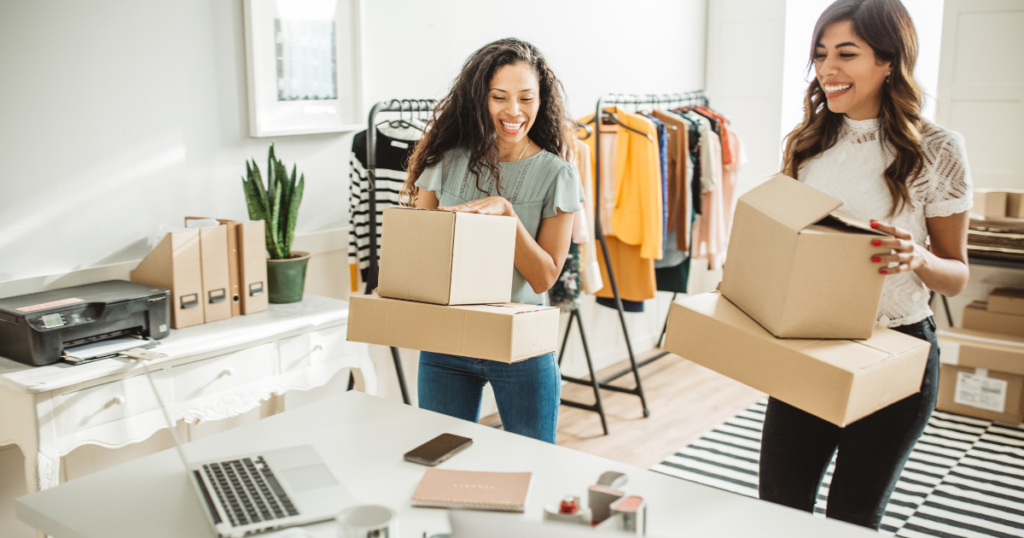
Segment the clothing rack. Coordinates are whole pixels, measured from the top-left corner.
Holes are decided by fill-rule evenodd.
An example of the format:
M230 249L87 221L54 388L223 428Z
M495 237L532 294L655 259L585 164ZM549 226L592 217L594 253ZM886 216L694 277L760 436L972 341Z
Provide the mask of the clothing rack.
M605 435L608 431L606 418L600 398L599 389L629 394L639 397L645 418L650 416L638 369L670 354L664 350L640 362L636 360L626 322L624 310L610 259L604 234L601 228L600 218L595 216L594 231L602 247L602 252L626 344L630 366L620 371L600 379L596 378L581 320L577 311L571 312L569 321L558 359L560 365L574 319L578 322L580 335L589 368L590 380L562 375L563 381L593 387L596 403L591 405L562 399L561 404L599 413ZM592 136L596 137L593 175L594 181L594 211L600 211L601 123L607 116L604 107L610 104L632 106L636 112L643 105L705 106L709 106L708 98L703 90L689 92L657 95L609 94L599 97L594 118L589 122L594 124ZM635 388L613 386L611 382L629 373L633 373ZM667 328L667 317L657 345L662 346ZM674 292L673 301L677 298Z
M437 102L432 99L393 99L374 104L369 114L367 124L366 167L368 187L369 261L366 282L365 294L370 295L377 288L379 275L377 231L376 192L376 166L377 118L378 114L396 112L400 115L396 123L402 126L411 126L403 115L408 111L411 120L414 113L433 112ZM411 405L410 399L398 349L391 346L391 353L404 404ZM354 386L354 379L350 372L349 391Z

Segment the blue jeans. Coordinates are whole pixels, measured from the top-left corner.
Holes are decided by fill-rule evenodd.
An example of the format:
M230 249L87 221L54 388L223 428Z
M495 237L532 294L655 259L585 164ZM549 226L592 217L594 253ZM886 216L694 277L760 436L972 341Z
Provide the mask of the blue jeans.
M420 408L478 423L483 387L489 381L493 388L503 427L507 431L555 444L557 423L560 401L561 377L557 361L552 353L509 364L493 361L421 351L418 380L419 404Z

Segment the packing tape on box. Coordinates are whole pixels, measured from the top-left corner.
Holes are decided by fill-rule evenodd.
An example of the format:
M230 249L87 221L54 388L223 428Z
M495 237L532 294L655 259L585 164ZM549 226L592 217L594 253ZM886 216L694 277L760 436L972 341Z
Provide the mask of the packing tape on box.
M955 342L951 342L940 339L939 341L940 353L940 363L951 365L958 365L958 360L960 348L960 344Z

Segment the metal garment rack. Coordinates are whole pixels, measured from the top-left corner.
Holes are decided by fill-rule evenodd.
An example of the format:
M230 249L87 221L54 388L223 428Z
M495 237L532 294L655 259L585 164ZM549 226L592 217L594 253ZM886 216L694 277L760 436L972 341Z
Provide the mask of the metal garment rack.
M600 396L599 389L634 395L640 398L644 418L650 415L638 369L670 354L666 351L662 351L638 363L634 353L625 318L625 314L599 217L594 221L595 234L600 242L609 282L612 289L629 357L630 366L620 371L600 379L596 378L580 316L577 310L572 310L558 359L561 363L574 319L578 322L580 335L589 368L590 380L562 375L563 381L592 387L595 395L595 404L588 404L562 399L560 404L599 413L605 435L608 434L607 422ZM594 211L599 212L600 205L601 135L601 124L604 119L615 117L604 110L605 105L614 104L633 106L635 110L644 105L656 106L665 104L683 106L708 106L708 98L703 90L665 95L609 94L598 98L595 116L591 121L594 125L595 147L593 178L594 182ZM633 373L635 388L613 386L611 382L629 373ZM661 346L667 327L667 318L658 342Z
M377 233L376 189L376 172L377 116L382 113L399 112L399 119L395 122L401 126L411 126L402 115L407 112L411 115L416 113L433 112L437 102L432 99L393 99L376 103L371 109L367 121L366 168L368 186L369 262L366 281L365 294L370 295L377 288L379 272ZM398 349L392 346L390 349L403 400L406 405L411 404L406 381ZM349 391L354 385L354 378L350 372Z

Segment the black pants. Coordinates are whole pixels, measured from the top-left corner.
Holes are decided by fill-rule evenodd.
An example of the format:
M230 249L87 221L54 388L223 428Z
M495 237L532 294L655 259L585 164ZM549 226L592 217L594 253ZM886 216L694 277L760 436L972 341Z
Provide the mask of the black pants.
M761 499L806 511L813 511L819 487L833 455L839 449L828 497L826 516L877 530L899 476L917 440L921 436L935 406L938 388L939 353L933 318L893 329L930 342L931 348L921 387L921 391L842 428L773 398L769 399L763 431L759 470L759 495Z

